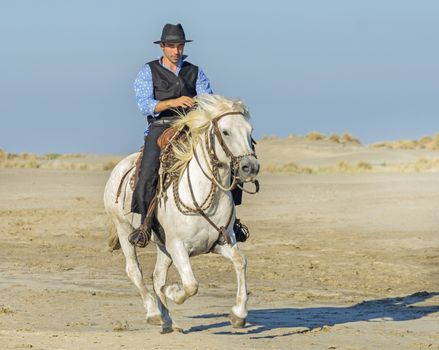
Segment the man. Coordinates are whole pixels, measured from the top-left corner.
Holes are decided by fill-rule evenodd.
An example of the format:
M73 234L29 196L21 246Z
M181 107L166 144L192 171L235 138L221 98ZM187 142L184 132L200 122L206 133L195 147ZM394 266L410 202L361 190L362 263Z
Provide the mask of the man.
M174 25L166 24L163 29L161 39L153 43L159 44L163 52L163 56L144 65L137 77L134 84L136 99L140 111L147 116L148 124L144 133L144 154L141 162L139 179L133 194L131 210L135 213L141 214L141 226L130 234L129 240L133 245L144 247L148 243L151 215L147 215L147 211L156 191L158 178L160 150L157 144L157 140L163 132L178 116L175 110L183 112L193 106L193 96L205 93L212 94L210 83L202 69L186 61L186 57L183 53L186 42L192 42L192 40L186 40L185 34L181 24ZM237 240L243 241L248 237L242 230L237 219L238 226L235 224L234 228ZM234 195L240 203L239 193Z

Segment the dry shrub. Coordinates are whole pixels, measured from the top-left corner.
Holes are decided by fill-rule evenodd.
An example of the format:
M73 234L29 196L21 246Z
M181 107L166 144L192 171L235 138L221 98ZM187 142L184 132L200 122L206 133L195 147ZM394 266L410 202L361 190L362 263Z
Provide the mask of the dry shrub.
M439 150L439 133L436 133L434 137L432 139L430 143L426 144L426 146L425 147L432 150Z
M376 148L392 148L390 143L388 142L381 142L377 143L371 144L371 147Z
M54 153L48 153L50 154L46 154L43 159L50 160L54 160L62 157L62 154Z
M35 161L37 160L37 156L35 154L31 153L22 153L17 156L21 159L28 161Z
M419 143L421 146L425 147L433 141L432 137L428 136L424 136L420 138Z
M439 171L439 159L433 159L421 158L417 160L417 161L414 165L414 170L419 172L426 171Z
M414 140L398 140L393 143L392 146L393 149L416 149L418 146L418 141Z
M261 139L261 141L274 140L276 140L280 138L276 136L263 136Z
M306 135L306 139L310 141L318 141L323 140L327 137L325 135L321 133L316 131L312 131Z
M351 144L356 145L361 145L361 144L360 140L354 137L350 134L348 133L344 133L340 138L340 142L343 143Z
M2 149L0 149L0 160L3 160L7 158L7 152Z
M296 163L291 162L283 165L282 166L280 169L281 172L291 173L302 174L310 174L313 172L311 168L303 167L296 164Z
M290 162L291 163L287 163L283 165L282 164L281 171L284 172L289 172L298 173L300 168L296 163Z
M108 171L113 170L115 166L116 166L118 162L113 161L110 161L106 162L103 166L103 170Z
M373 167L369 162L363 161L361 161L357 163L356 166L359 170L372 170L373 168Z
M40 164L35 160L31 160L27 161L28 160L12 159L8 159L0 162L0 168L39 168Z
M351 172L353 169L353 167L349 162L345 161L340 161L337 165L338 170L342 172Z
M340 136L334 133L330 135L329 140L335 142L335 143L339 143L341 142L340 140Z
M281 165L277 165L272 163L265 164L263 167L263 171L273 173L279 173L300 174L311 174L313 173L313 169L307 167L303 167L292 162L284 164Z
M62 157L60 158L67 159L78 158L82 158L86 156L83 154L64 154L60 156Z
M439 150L439 132L434 137L426 136L421 137L419 140L397 140L393 142L382 142L376 143L371 145L371 147L378 148L401 149L405 149L409 150L416 149L422 149Z
M274 165L276 164L271 163L267 163L262 166L262 170L268 172L272 173L278 171L278 166Z

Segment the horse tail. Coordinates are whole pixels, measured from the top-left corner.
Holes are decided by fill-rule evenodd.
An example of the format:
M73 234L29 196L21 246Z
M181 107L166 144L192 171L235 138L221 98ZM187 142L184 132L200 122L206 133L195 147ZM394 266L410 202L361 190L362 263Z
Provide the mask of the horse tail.
M108 240L107 242L109 249L110 252L120 249L121 247L118 236L117 232L116 227L113 221L109 216L106 223L107 235Z

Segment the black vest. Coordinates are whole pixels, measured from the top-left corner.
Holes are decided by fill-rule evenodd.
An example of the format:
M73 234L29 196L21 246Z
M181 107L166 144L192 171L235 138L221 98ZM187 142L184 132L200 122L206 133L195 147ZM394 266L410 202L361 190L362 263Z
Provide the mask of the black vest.
M198 67L188 62L184 61L177 77L173 72L172 72L161 65L158 59L148 63L152 73L154 96L155 99L160 101L164 100L177 98L183 96L187 96L192 97L196 96L196 83L198 75ZM177 114L173 110L168 109L163 111L159 115L159 117L166 116L173 116Z

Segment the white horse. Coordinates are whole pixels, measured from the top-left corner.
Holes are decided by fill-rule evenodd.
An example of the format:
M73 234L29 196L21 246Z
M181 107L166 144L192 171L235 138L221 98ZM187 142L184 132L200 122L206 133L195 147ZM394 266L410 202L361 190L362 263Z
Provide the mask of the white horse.
M126 259L126 273L139 290L146 310L147 323L162 325L162 332L181 331L172 320L168 309L167 298L179 304L197 293L198 283L193 273L189 258L196 255L212 252L222 255L232 261L237 277L237 288L236 303L229 314L233 327L244 327L247 313L246 259L239 249L233 230L233 224L235 217L235 209L230 190L237 184L237 179L242 182L254 181L260 168L253 149L248 110L242 102L228 99L217 95L203 95L196 98L196 108L177 121L173 128L185 130L186 136L182 142L170 142L178 159L171 169L178 174L172 184L166 188L158 202L155 214L164 232L153 232L152 240L157 245L157 258L153 276L153 290L148 290L144 282L135 247L129 243L128 236L140 223L140 215L127 212L132 198L132 190L127 184L131 176L123 176L131 170L139 153L132 154L119 162L112 172L105 188L104 199L105 209L115 226L118 238L113 237L113 244L119 242ZM174 263L181 278L181 284L166 285L168 268ZM231 169L237 175L232 178Z

